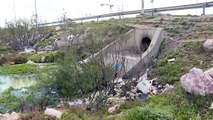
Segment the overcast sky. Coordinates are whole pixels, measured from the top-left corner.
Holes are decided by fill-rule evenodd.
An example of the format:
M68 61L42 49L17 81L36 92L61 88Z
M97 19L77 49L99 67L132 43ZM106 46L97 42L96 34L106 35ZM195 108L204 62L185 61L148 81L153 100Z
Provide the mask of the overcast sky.
M65 11L67 15L67 17L72 18L80 17L88 15L94 15L106 13L109 13L109 7L107 6L103 6L101 7L100 3L109 3L109 0L36 0L37 2L37 6L38 16L40 20L40 21L45 22L56 21L62 16ZM34 3L35 0L0 0L0 26L2 26L3 25L5 21L10 21L14 19L16 14L16 19L23 18L30 19L35 12ZM122 1L123 1L123 9L124 11L131 10L137 10L141 8L141 0L116 0L111 0L111 3L115 5L113 8L113 12L117 12L117 11L122 9ZM154 2L153 6L155 7L171 6L189 4L198 2L206 2L213 1L213 0L154 0ZM188 11L182 11L172 12L175 14L200 14L203 12L200 10L190 10ZM152 5L149 0L144 0L145 2L145 8L151 8L152 6ZM208 13L213 13L213 10L208 9L210 10L207 10Z

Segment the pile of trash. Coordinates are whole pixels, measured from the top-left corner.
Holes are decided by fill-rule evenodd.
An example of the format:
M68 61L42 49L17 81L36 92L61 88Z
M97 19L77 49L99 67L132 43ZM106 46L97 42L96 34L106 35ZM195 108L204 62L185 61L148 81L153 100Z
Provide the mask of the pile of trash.
M156 78L149 80L147 76L148 69L145 74L138 79L134 78L129 81L121 78L114 80L115 82L115 89L114 89L116 94L114 95L110 95L107 101L108 104L111 104L112 107L109 108L108 111L110 114L114 114L118 113L120 105L126 101L133 100L145 100L150 96L159 95L157 94L164 93L170 93L174 92L175 88L173 85L168 85L170 84L163 85L163 83L159 80L161 79Z
M138 99L145 100L148 96L152 96L157 95L163 92L164 93L172 93L175 89L176 88L172 85L168 85L170 84L163 85L160 79L156 78L149 80L147 76L148 69L147 72L137 80L138 79L132 79L133 84L131 86L131 90L126 92L127 93L122 93L122 87L125 86L127 81L126 81L121 78L115 80L116 86L115 85L115 90L117 94L115 95L118 97L122 97L122 95L125 95L126 100L133 100Z

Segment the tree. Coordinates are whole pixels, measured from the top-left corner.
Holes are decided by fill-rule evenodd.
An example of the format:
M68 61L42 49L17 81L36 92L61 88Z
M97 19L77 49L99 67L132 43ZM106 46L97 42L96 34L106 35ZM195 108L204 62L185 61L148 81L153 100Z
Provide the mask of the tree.
M12 36L12 40L10 41L10 45L15 48L20 50L27 46L32 46L31 43L35 36L36 28L33 28L33 25L29 22L27 20L21 19L19 20L18 20L14 22L10 22L6 23L9 34Z

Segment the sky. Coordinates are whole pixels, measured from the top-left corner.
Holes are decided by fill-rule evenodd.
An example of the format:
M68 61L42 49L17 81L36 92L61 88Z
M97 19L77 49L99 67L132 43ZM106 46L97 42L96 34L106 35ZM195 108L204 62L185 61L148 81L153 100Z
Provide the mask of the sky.
M83 17L93 15L109 13L110 12L109 7L110 6L101 6L101 4L108 4L109 0L0 0L0 26L4 25L5 21L10 21L21 18L27 19L31 19L33 15L34 13L35 15L35 1L36 1L38 14L39 22L47 22L56 21L60 19L65 13L68 18L72 18ZM145 8L149 8L156 7L162 7L180 5L196 3L213 1L213 0L154 0L154 4L150 3L150 0L144 0L145 2ZM123 11L134 10L139 10L141 7L141 0L110 0L110 2L110 3L114 5L112 12L116 12L121 11L123 7ZM171 12L169 13L176 14L201 14L203 10L188 10L186 11L181 11ZM207 14L209 13L213 13L213 9L207 9Z

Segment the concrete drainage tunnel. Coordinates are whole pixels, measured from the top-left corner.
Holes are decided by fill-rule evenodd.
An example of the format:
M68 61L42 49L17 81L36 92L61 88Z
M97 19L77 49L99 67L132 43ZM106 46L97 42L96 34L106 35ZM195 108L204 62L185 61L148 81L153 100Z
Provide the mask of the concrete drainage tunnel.
M140 48L142 53L143 52L144 52L148 49L151 42L151 39L148 37L143 37L141 41Z

